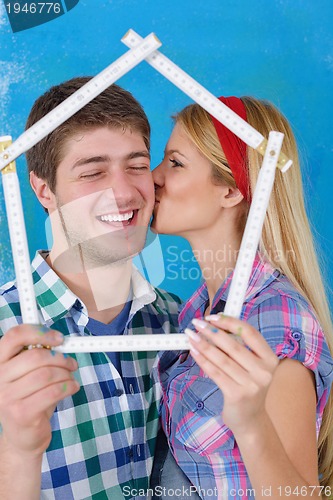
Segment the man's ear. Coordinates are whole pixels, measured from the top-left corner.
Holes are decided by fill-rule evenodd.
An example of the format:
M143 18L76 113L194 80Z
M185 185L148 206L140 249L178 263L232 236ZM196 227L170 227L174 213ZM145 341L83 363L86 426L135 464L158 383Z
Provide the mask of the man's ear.
M56 207L56 203L55 194L51 190L49 186L46 181L40 178L32 171L30 174L30 182L31 186L37 197L39 201L45 209L52 212Z
M221 193L221 206L224 208L231 208L239 204L244 198L244 197L238 188L229 186L225 186L224 185Z

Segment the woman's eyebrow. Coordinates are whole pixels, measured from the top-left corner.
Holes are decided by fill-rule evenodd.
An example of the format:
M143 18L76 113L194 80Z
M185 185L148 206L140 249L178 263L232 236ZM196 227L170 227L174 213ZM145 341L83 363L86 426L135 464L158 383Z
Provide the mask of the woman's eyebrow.
M171 154L176 153L182 156L187 160L189 159L182 153L179 150L175 149L169 149L164 151L164 154L167 155Z

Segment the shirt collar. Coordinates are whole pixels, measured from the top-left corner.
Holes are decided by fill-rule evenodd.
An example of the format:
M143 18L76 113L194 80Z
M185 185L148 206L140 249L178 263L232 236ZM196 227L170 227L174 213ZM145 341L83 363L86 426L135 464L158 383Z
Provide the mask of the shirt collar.
M133 293L133 298L131 310L129 315L134 315L137 311L146 305L151 303L156 300L156 293L152 285L144 278L136 267L132 264L132 272L131 281Z
M280 275L279 271L275 269L257 252L253 265L244 301L244 305L252 300L252 298L258 294ZM209 299L207 287L206 283L203 283L186 302L181 309L179 316L179 321L182 328L188 325L191 320L195 317L201 317L203 314L204 305L206 305ZM226 301L228 296L229 291L234 272L233 270L224 281L218 290L213 300L212 309L214 309L220 300Z
M49 325L64 317L74 306L76 310L81 310L82 315L86 317L85 324L88 320L88 313L85 304L73 293L48 264L45 259L49 251L42 250L37 252L32 262L32 268L35 296L43 319L43 323ZM132 291L133 295L130 316L132 316L139 310L146 305L153 302L156 298L156 294L153 287L144 279L136 267L133 264L131 277Z
M71 291L48 264L45 259L49 252L41 250L37 252L32 262L34 289L36 298L44 323L48 325L53 323L60 319L67 314L78 301L83 305L76 295Z

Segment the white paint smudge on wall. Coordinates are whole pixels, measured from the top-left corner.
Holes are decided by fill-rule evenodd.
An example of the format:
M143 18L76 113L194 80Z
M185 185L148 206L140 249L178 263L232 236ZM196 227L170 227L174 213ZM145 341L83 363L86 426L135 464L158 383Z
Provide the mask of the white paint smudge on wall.
M331 70L333 70L333 56L330 54L328 55L323 59L326 64L328 69Z
M6 118L7 114L7 109L9 102L10 98L9 93L10 84L17 83L24 79L25 74L24 71L24 65L20 64L16 62L12 62L1 60L0 63L0 111L2 119Z
M20 82L25 79L27 67L25 60L24 54L19 54L12 50L7 50L8 56L6 53L6 49L3 49L1 54L5 54L8 58L0 60L0 109L2 125L7 118L8 110L8 105L10 101L10 96L9 92L11 84ZM11 30L5 7L3 2L0 2L0 22L1 30L7 31L6 38L8 37L8 45L9 47L13 42L15 47L15 38Z
M4 4L1 1L0 4L0 26L2 26L8 24L9 24L7 17L7 16Z

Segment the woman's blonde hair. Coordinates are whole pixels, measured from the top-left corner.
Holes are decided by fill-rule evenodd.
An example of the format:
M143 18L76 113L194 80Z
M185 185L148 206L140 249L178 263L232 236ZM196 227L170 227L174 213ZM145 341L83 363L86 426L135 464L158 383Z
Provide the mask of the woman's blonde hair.
M288 121L271 103L249 97L241 97L247 111L247 121L266 138L271 130L284 133L282 152L293 161L293 167L284 175L277 169L275 181L266 216L259 248L261 255L282 272L311 305L325 334L328 345L333 354L333 330L328 303L315 247L305 208L301 175L296 142ZM187 107L175 116L175 120L197 147L212 163L212 175L214 182L236 186L233 176L221 147L215 128L209 114L198 105L194 104ZM333 490L333 393L331 392L323 417L318 443L319 469L321 486L330 486ZM253 193L262 161L262 156L254 149L248 148L248 156L250 193Z

